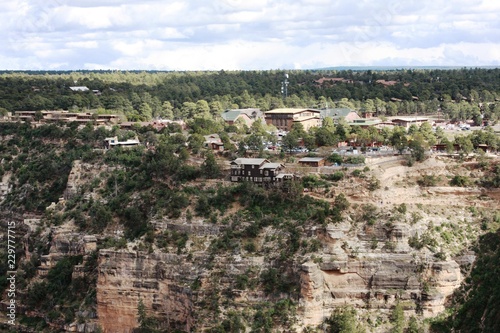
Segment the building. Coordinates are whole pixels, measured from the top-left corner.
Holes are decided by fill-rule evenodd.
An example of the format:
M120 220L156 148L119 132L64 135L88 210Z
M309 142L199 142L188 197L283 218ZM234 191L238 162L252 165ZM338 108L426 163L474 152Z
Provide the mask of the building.
M323 167L325 164L325 159L322 157L305 157L301 159L297 162L302 166L309 167Z
M107 149L120 146L121 147L130 147L139 145L140 143L138 139L128 139L125 141L119 141L117 137L115 136L116 137L105 138L104 141L104 147Z
M321 125L320 120L320 111L312 109L304 109L285 108L281 109L277 109L265 112L265 120L268 125L273 125L279 130L290 131L294 123L301 123L306 131L312 127L316 127Z
M89 91L89 88L85 86L73 86L69 87L72 91L77 92L84 92Z
M159 131L166 127L167 127L168 124L164 122L157 121L141 122L127 122L129 121L120 123L120 128L129 130L134 128L135 126L140 127L146 127L150 126L151 128L156 130Z
M43 123L66 122L64 123L74 122L86 124L88 122L96 124L115 124L119 122L121 118L117 115L111 114L100 114L85 112L78 113L61 110L55 111L16 111L14 115L11 118L12 121L33 121L36 119Z
M346 120L347 122L351 122L357 119L361 119L357 112L351 109L347 108L331 108L329 109L324 109L320 110L320 115L321 119L323 119L327 117L329 117L333 119L334 123L338 123L339 120L342 119Z
M238 158L231 162L231 174L230 178L232 182L237 182L246 181L263 184L266 183L274 183L279 175L281 170L284 169L284 165L280 163L270 163L267 159L259 158Z
M232 125L239 119L245 124L250 127L255 121L260 119L264 120L263 113L260 109L256 108L248 108L244 109L233 109L227 110L221 114L221 116L227 124Z
M381 122L381 120L377 118L372 118L368 119L364 118L360 118L348 123L351 126L358 126L362 128L366 128L376 126L380 124Z
M412 125L420 126L421 125L426 122L428 122L428 118L420 117L409 117L407 118L394 118L393 117L392 122L399 126L405 127L407 129Z
M225 112L221 114L221 116L227 124L232 125L238 120L246 125L250 127L253 122L253 121L247 114L243 113L242 113L238 110L226 110Z
M220 152L224 151L224 145L218 134L213 134L209 135L205 135L204 138L204 145L203 143L204 148L210 149L214 151Z

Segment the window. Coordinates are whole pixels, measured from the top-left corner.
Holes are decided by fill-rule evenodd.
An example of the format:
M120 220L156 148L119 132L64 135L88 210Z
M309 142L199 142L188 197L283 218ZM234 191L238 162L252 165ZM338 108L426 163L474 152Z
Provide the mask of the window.
M270 173L266 170L264 173L265 176L268 176L269 174Z
M249 177L251 175L251 171L248 171L247 174Z
M263 173L263 170L261 168L260 170L260 175L264 174Z

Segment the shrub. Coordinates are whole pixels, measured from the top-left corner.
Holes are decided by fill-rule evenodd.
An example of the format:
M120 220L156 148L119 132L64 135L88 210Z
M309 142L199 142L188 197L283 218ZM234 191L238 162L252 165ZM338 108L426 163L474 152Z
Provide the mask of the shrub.
M343 160L342 156L336 153L332 153L327 159L327 161L334 164L338 164L338 165L342 164Z
M345 307L336 308L332 313L328 319L326 319L327 328L328 326L327 332L336 333L359 333L366 332L365 328L361 326L357 318L357 313L355 309L349 306Z
M425 187L427 187L436 186L438 181L439 181L439 177L437 177L433 175L424 175L417 180L418 185Z
M355 177L363 178L364 176L363 171L359 169L356 169L352 171L351 175Z
M466 176L455 175L450 181L450 185L453 186L462 187L466 187L470 185L471 184L471 180Z
M324 179L331 181L339 181L343 179L345 175L342 171L337 171L332 174L323 174L320 176Z
M373 176L372 176L369 181L368 184L368 190L370 191L374 191L380 188L380 180L377 178Z
M361 155L356 155L358 156L351 156L347 157L345 163L352 164L364 164L365 162L365 157Z

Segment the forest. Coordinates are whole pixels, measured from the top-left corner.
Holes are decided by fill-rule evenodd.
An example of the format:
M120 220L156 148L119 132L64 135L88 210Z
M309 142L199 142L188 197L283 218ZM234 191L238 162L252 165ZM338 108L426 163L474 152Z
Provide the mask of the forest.
M49 72L3 72L0 76L0 109L2 113L24 110L55 110L59 109L77 111L93 110L102 113L118 113L133 121L144 120L160 117L170 119L188 119L196 115L217 118L220 113L227 109L255 107L265 111L281 107L305 107L309 108L348 107L363 113L369 112L384 116L440 113L449 120L483 119L496 122L500 115L500 69L469 69L465 68L457 70L422 69L385 71L321 70L287 71L289 82L286 97L281 92L285 71L278 70L262 71L175 72L133 72L111 71ZM90 90L83 92L72 92L70 86L86 86Z

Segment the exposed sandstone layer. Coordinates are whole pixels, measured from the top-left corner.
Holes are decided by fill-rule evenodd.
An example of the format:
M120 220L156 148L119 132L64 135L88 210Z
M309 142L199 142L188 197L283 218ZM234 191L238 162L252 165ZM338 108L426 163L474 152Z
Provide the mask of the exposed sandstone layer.
M196 266L183 263L176 254L157 253L147 254L140 252L101 250L99 254L99 273L97 285L97 309L99 317L99 323L105 332L131 332L133 328L138 327L138 310L139 300L142 300L147 309L153 309L156 316L163 318L171 325L176 326L189 332L192 324L192 305L191 291L188 285L188 277L197 276Z
M437 261L428 251L417 252L408 247L409 230L395 226L389 232L382 227L376 228L370 232L374 240L388 240L394 243L394 248L389 251L379 246L370 245L365 234L361 232L354 239L348 235L348 224L336 226L330 225L320 237L325 245L325 253L319 262L307 261L301 267L301 301L304 325L318 325L329 315L334 308L347 304L362 309L390 310L398 302L403 302L406 311L418 311L427 317L434 316L444 310L445 301L461 283L463 278L458 263L454 260Z

